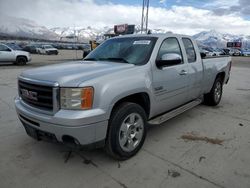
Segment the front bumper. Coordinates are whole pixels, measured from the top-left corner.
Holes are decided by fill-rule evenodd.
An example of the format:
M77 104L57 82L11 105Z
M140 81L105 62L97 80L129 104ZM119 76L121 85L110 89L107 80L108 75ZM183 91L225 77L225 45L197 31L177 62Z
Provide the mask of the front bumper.
M52 55L58 55L58 51L56 50L49 50L45 52L47 53L45 54Z
M36 139L43 139L44 135L57 141L65 143L65 139L72 138L78 142L81 146L93 144L105 140L108 125L108 121L105 117L105 113L103 110L99 109L83 111L79 111L59 110L56 114L52 115L48 115L41 113L35 111L28 108L22 104L23 102L18 96L15 100L15 105L17 113L27 132L30 136L35 137L41 135ZM32 134L35 130L36 134Z
M27 62L29 62L33 59L32 58L30 54L27 58Z

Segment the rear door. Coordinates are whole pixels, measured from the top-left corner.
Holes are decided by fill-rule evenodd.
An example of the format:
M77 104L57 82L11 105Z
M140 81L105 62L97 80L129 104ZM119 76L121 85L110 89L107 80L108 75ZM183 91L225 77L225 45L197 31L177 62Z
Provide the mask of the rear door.
M153 86L154 90L155 100L157 104L157 111L161 113L172 109L181 105L187 102L188 72L188 66L183 57L179 39L175 37L169 37L164 40L160 46L156 60L161 58L163 54L169 54L173 53L178 54L182 57L182 61L180 64L159 68L155 67L153 71Z
M4 61L6 62L10 61L14 61L15 59L15 55L14 51L9 48L6 46L2 44L0 44L0 61L4 62Z
M188 93L188 99L191 100L198 98L202 93L202 89L203 73L203 65L200 56L197 52L198 52L198 47L195 46L193 41L189 38L185 38L185 36L182 40L183 44L184 44L186 61L188 62L188 74L189 72L187 79L189 80Z

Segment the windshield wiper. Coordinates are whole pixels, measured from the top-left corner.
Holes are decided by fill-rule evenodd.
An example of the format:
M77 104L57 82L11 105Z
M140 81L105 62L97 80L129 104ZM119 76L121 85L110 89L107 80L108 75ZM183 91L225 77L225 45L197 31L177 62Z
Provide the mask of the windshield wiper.
M130 64L129 63L126 59L118 57L111 57L107 58L101 58L98 60L104 60L117 61L126 63Z

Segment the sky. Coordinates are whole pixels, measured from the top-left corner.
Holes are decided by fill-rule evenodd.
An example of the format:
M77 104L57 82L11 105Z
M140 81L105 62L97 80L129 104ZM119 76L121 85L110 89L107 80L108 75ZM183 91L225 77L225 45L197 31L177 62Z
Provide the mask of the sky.
M38 25L42 25L49 28L58 27L86 27L101 28L106 26L111 27L116 24L123 24L125 23L139 25L141 20L141 10L142 0L0 0L0 16L10 16L29 19L35 21ZM249 0L205 0L201 1L197 0L150 0L149 17L149 28L158 29L162 29L176 33L187 34L192 35L205 30L216 30L223 33L240 34L245 34L250 35L250 5Z

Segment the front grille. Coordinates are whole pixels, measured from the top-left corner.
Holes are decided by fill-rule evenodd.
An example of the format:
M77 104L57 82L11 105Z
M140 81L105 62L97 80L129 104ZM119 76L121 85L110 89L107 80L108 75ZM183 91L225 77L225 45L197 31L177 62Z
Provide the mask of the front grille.
M51 50L47 52L50 54L55 54L59 53L55 50Z
M49 86L45 86L31 83L19 80L19 94L23 101L28 104L34 107L36 107L43 110L48 110L52 111L53 109L53 87Z

